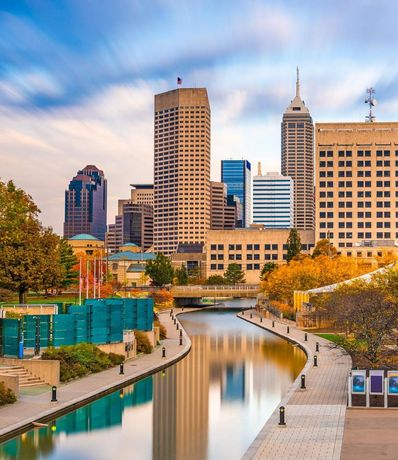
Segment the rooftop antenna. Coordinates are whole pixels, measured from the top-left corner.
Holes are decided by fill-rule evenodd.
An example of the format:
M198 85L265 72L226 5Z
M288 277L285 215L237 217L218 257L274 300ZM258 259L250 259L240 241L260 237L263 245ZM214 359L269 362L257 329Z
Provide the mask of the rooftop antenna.
M365 118L367 123L368 122L374 122L376 118L373 114L372 109L377 103L376 98L375 100L373 96L375 93L375 91L373 87L369 87L371 88L367 88L366 92L368 95L364 102L369 105L369 113Z

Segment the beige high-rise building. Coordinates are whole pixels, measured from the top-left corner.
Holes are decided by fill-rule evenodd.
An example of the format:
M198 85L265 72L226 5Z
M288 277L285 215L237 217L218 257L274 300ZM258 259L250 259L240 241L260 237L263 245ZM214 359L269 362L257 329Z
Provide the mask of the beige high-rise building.
M285 111L281 126L281 139L282 145L281 160L282 158L281 169L282 175L292 177L294 184L294 227L298 229L309 230L314 229L314 214L315 210L314 195L314 128L312 119L309 111L300 95L299 72L297 68L296 95Z
M358 122L354 123L316 123L316 239L329 238L339 253L361 257L375 257L384 255L390 247L393 253L398 239L398 122Z
M156 252L161 252L168 254L175 252L179 243L205 243L206 233L210 225L210 109L206 88L182 88L155 95L154 180L154 248Z
M130 184L132 188L131 191L131 202L134 204L145 204L153 206L154 200L154 188L153 184Z

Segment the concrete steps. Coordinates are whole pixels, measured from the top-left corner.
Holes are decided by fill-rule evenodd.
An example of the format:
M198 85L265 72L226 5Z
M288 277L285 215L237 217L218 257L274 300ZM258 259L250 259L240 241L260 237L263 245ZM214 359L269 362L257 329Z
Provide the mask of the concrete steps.
M19 378L19 387L28 387L42 385L45 383L39 378L32 375L31 373L21 366L0 366L0 379L1 375L18 376Z

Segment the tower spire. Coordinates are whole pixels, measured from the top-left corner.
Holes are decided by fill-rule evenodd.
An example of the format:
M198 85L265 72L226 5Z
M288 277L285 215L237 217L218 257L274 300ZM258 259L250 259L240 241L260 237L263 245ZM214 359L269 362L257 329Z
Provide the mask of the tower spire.
M297 74L296 81L296 97L300 98L300 90L299 73L299 67L297 66L296 70Z

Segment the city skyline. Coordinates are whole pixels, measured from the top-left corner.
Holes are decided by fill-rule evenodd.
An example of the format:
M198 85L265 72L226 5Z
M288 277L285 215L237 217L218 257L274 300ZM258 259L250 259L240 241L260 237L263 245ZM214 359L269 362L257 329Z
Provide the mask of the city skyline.
M279 170L280 155L279 124L281 114L294 95L295 66L300 66L303 99L310 108L315 122L328 121L362 121L367 113L363 95L367 86L375 86L381 103L376 112L379 121L393 120L398 102L398 89L394 81L397 71L394 48L385 46L386 41L394 43L397 33L393 20L398 6L384 0L374 9L345 2L343 16L338 1L333 6L285 1L272 6L259 2L223 2L186 5L181 2L157 2L149 8L139 2L102 2L92 15L92 2L75 3L71 9L66 2L42 2L34 5L22 2L3 2L0 12L0 29L4 38L0 47L0 57L3 64L0 70L0 157L3 181L12 179L31 194L41 208L43 223L62 233L63 192L66 180L83 164L96 164L105 171L109 180L109 218L116 214L117 199L123 196L126 184L140 181L151 182L153 165L153 94L174 88L177 75L183 79L183 86L207 87L212 106L212 180L219 180L219 161L230 157L248 159L253 165L262 160L266 171ZM373 34L366 32L368 23L372 23ZM21 161L30 164L29 168L20 168ZM47 186L54 192L48 197ZM379 45L383 47L383 54L378 53Z

